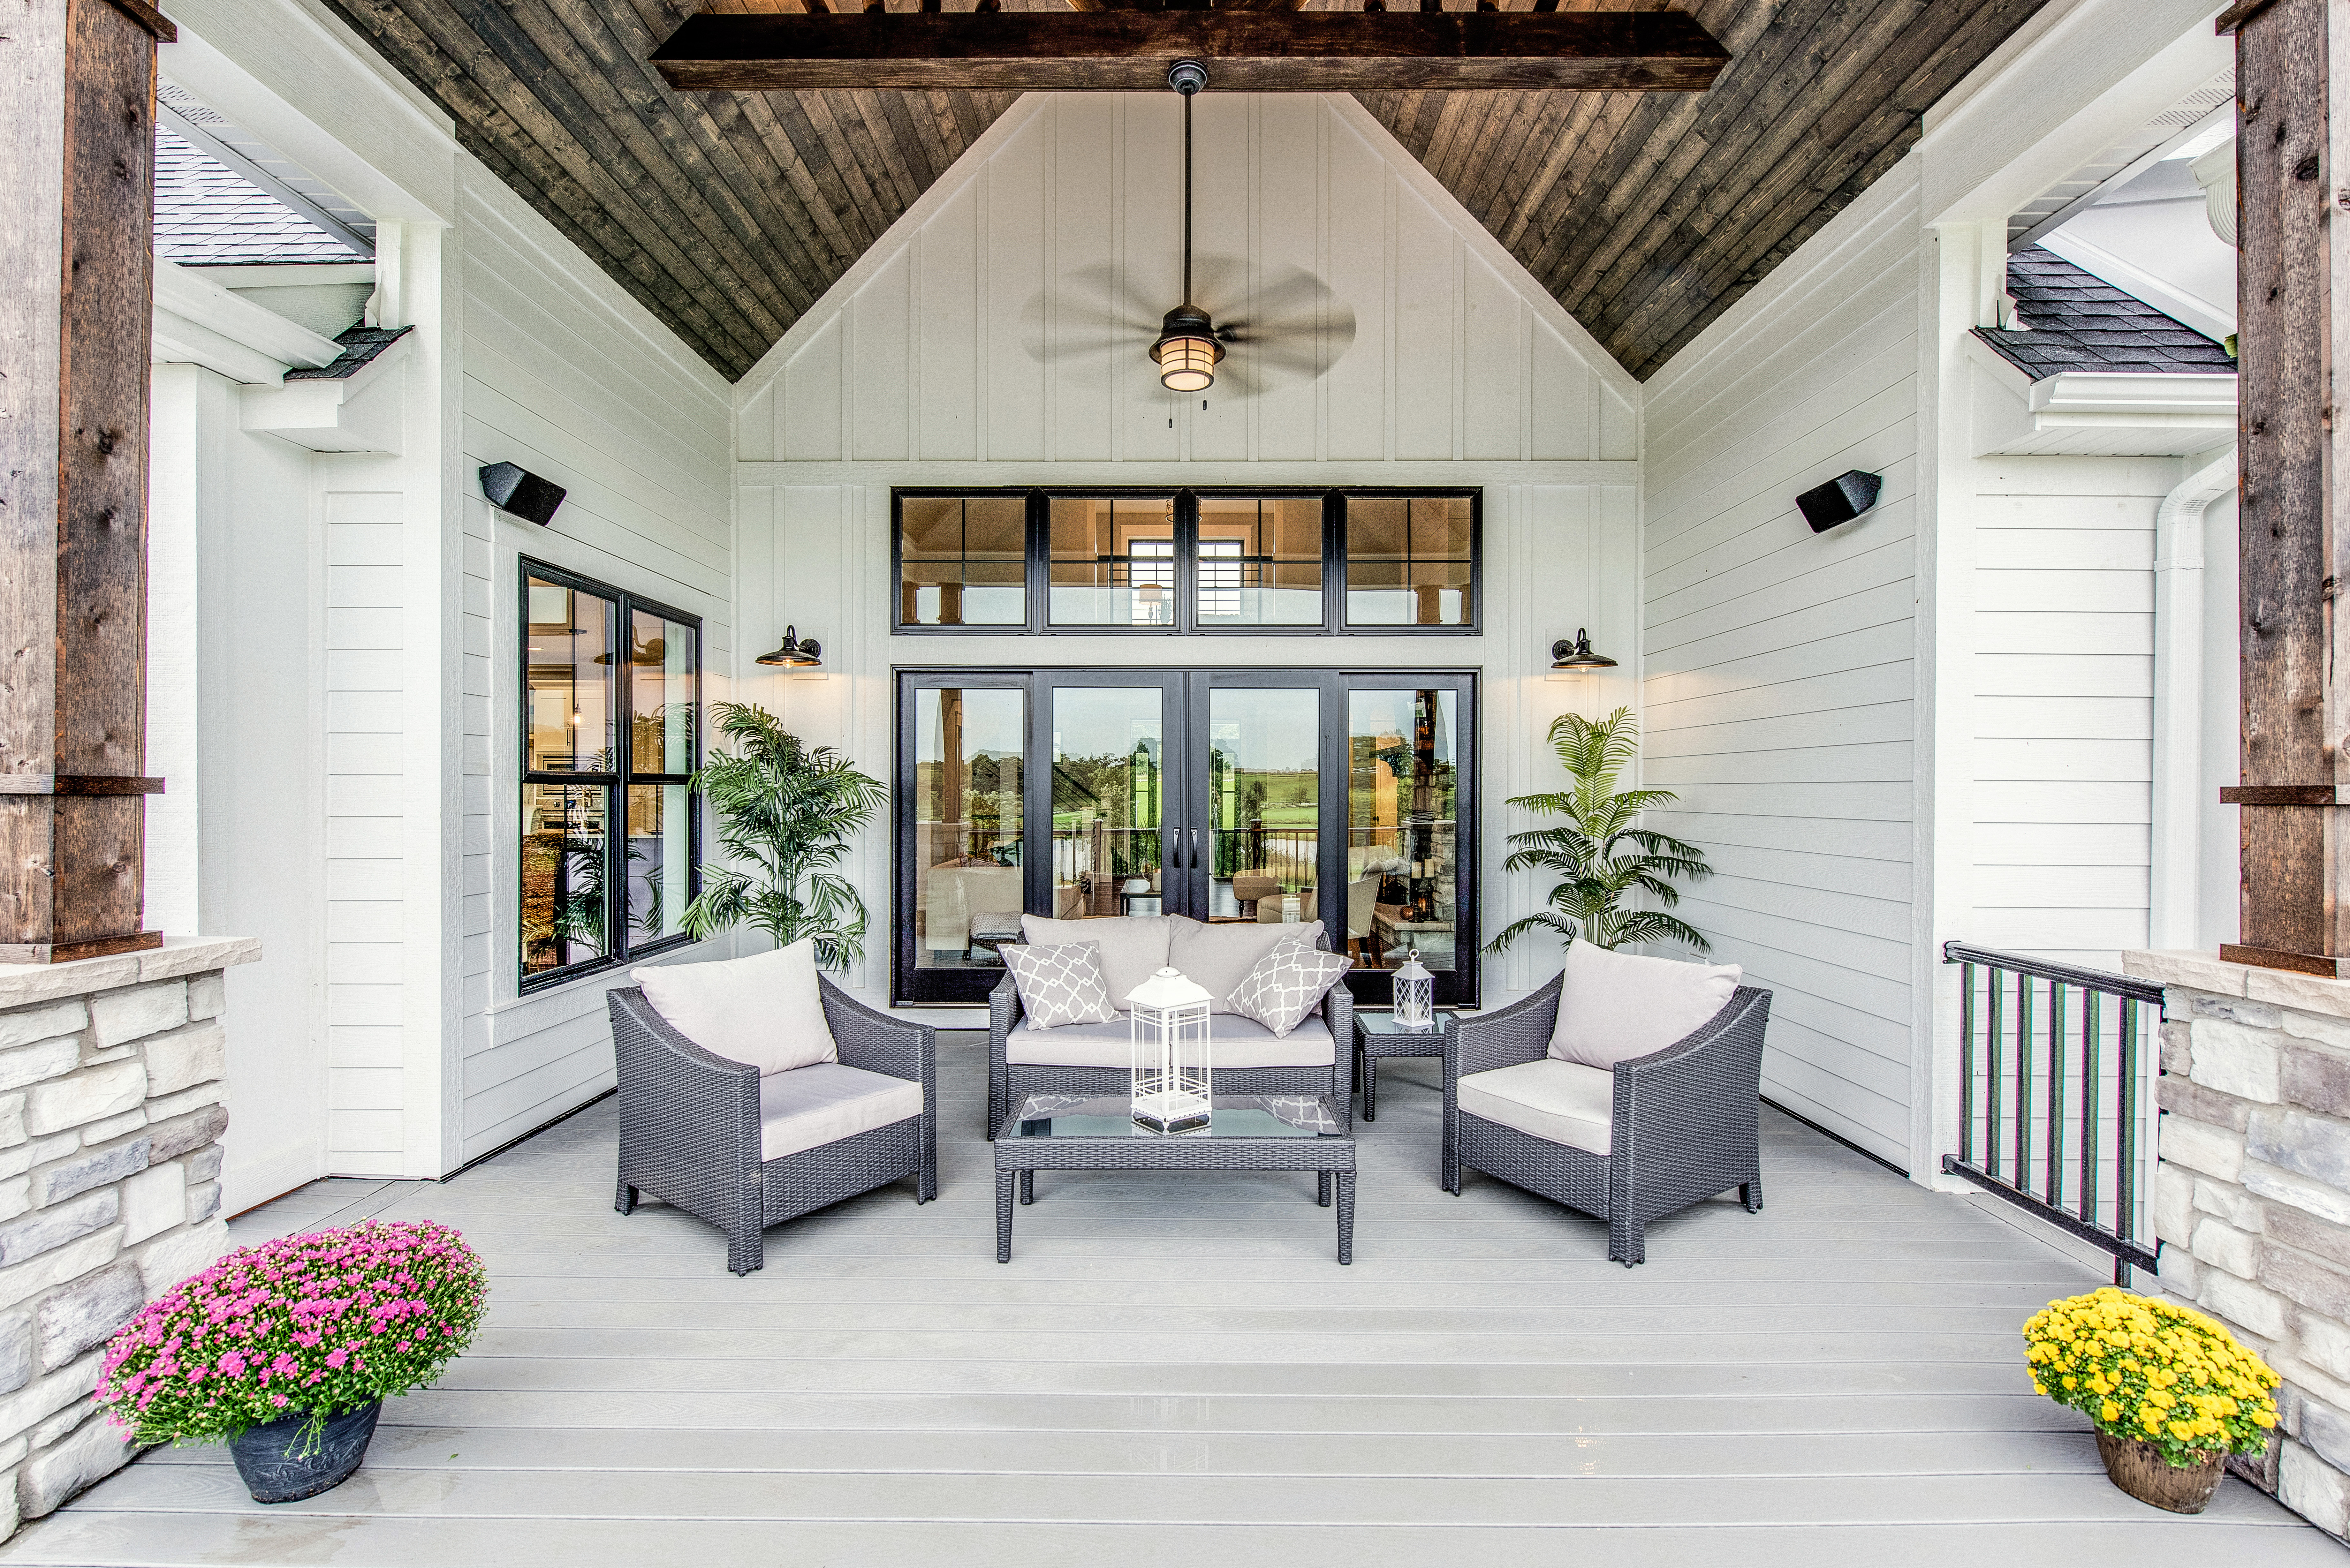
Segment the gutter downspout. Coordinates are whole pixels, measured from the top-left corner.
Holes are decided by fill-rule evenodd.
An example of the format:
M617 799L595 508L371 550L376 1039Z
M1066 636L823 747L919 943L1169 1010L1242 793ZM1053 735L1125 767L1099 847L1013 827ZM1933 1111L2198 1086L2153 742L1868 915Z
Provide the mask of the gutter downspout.
M2197 947L2199 898L2199 825L2204 792L2200 763L2203 701L2204 569L2204 516L2209 504L2238 488L2238 456L2234 445L2189 477L2164 498L2158 513L2155 564L2155 659L2148 942L2154 950Z

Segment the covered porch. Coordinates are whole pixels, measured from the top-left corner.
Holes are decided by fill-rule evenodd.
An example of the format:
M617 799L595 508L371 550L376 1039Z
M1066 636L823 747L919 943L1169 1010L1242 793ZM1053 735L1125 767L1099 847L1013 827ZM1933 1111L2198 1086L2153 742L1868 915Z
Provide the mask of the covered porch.
M1363 1135L1356 1264L1338 1270L1306 1176L1046 1176L1020 1218L1014 1262L992 1261L983 1042L951 1035L941 1043L941 1199L918 1209L901 1184L771 1232L764 1272L726 1275L710 1228L655 1204L622 1219L608 1205L616 1122L609 1099L446 1183L320 1181L233 1222L237 1241L375 1216L450 1221L481 1247L494 1275L490 1327L438 1388L392 1403L363 1470L323 1499L265 1509L250 1501L222 1449L157 1449L0 1548L5 1563L1224 1563L1245 1568L1339 1556L1359 1563L2333 1563L2340 1547L2238 1479L2196 1520L2158 1514L2109 1484L2074 1417L2030 1393L2015 1325L2049 1297L2095 1288L2106 1273L1968 1197L1929 1191L1773 1109L1764 1111L1765 1210L1749 1216L1728 1196L1653 1226L1644 1267L1608 1263L1604 1225L1483 1178L1451 1198L1435 1182L1440 1097L1433 1062L1390 1062L1378 1119Z

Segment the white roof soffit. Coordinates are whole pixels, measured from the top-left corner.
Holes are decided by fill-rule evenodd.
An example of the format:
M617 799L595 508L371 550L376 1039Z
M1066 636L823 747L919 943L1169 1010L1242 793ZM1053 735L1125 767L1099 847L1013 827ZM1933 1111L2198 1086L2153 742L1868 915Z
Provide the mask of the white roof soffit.
M206 105L185 88L167 81L158 84L156 107L159 119L242 177L348 246L359 258L373 257L374 220L338 192Z
M2232 118L2234 111L2234 78L2232 66L2216 74L2012 214L2009 221L2010 253L2035 243L2112 191L2127 182L2221 119Z
M330 363L341 352L337 343L166 259L154 260L153 361L198 364L239 382L276 387L291 366L315 368Z

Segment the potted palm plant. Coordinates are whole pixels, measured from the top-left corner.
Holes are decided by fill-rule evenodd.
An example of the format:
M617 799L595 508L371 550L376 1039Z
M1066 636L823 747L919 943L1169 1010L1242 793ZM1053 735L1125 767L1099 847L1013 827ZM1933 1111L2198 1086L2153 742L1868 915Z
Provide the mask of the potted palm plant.
M1617 790L1616 781L1638 750L1638 724L1627 708L1620 707L1602 721L1568 713L1553 723L1547 737L1572 781L1569 789L1513 797L1508 804L1540 815L1565 818L1561 825L1511 835L1504 870L1547 870L1561 876L1546 898L1549 907L1507 927L1488 946L1496 953L1533 929L1555 930L1568 945L1579 938L1605 948L1657 941L1675 942L1705 955L1711 945L1697 929L1668 912L1679 898L1672 878L1703 879L1711 873L1699 846L1638 825L1642 811L1676 802L1675 793L1656 789ZM1625 898L1642 893L1661 908L1625 908Z
M835 869L848 855L854 838L886 802L886 787L828 747L808 748L772 714L755 704L718 702L710 710L730 751L712 750L691 781L715 814L719 839L732 863L705 866L702 889L682 912L685 931L698 939L746 923L767 933L779 948L812 937L819 964L837 971L861 957L868 911L857 887Z

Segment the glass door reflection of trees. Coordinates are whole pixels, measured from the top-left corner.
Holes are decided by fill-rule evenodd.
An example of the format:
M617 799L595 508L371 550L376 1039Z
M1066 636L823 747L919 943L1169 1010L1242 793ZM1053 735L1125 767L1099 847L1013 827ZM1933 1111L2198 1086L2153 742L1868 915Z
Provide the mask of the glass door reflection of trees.
M525 984L622 962L637 953L683 940L682 911L697 889L697 834L688 785L697 755L699 622L533 562L524 564L524 728L519 871L519 971Z
M903 1002L981 1002L1002 977L1001 944L1020 940L1023 912L1066 920L1168 913L1211 922L1323 923L1332 943L1357 961L1350 985L1364 1002L1386 1002L1391 971L1414 947L1438 979L1440 1001L1469 1004L1476 996L1473 826L1474 676L1281 670L1180 673L1120 670L984 671L899 671L896 996Z

